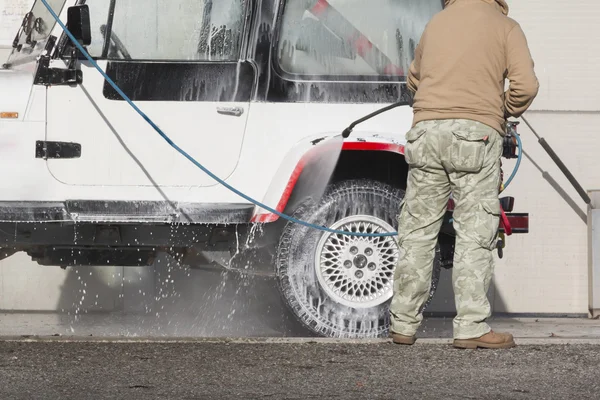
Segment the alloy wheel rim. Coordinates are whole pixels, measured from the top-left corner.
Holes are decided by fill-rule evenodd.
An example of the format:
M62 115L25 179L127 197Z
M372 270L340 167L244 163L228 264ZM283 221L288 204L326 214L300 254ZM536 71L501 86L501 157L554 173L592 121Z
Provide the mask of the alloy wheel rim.
M399 253L397 243L394 237L370 237L354 236L331 233L325 233L318 243L315 258L316 274L321 287L333 301L352 308L361 309L379 306L389 300L393 293L393 276ZM331 226L331 229L363 233L386 233L394 231L393 227L381 219L367 215L355 215L340 220Z

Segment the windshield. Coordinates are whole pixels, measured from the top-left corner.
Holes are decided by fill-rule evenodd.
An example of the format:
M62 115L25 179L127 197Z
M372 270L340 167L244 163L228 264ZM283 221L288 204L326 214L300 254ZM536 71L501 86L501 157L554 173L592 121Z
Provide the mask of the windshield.
M31 11L25 16L13 42L13 49L7 61L8 67L28 62L36 61L36 59L44 49L48 38L51 32L56 24L55 20L44 5L40 0L36 0L32 7ZM56 14L60 15L66 0L46 0Z
M283 13L281 33L279 44L279 65L283 71L291 74L328 76L369 75L379 76L386 75L400 76L405 75L414 56L414 51L426 25L432 16L443 9L442 0L296 0L287 2Z

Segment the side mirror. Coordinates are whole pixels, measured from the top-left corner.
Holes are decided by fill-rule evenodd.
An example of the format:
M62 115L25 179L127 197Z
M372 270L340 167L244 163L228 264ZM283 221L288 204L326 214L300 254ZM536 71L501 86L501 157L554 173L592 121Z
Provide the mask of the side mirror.
M91 44L91 28L89 8L88 5L76 5L68 8L67 18L67 22L66 26L73 35L82 46L86 46Z

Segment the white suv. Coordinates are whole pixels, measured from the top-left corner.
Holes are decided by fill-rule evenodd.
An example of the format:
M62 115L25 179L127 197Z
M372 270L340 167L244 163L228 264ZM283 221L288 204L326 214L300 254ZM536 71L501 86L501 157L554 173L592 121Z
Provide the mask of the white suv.
M180 0L104 0L84 1L46 0L83 46L120 89L180 147L233 187L276 210L318 225L346 231L394 232L408 171L403 155L404 134L413 121L405 75L427 20L443 8L443 0ZM265 254L268 262L251 263L277 276L283 298L301 322L318 335L341 337L375 337L387 334L387 313L398 250L394 237L360 237L334 234L292 223L239 197L195 166L158 135L78 51L42 3L37 0L16 36L14 49L0 73L0 165L5 172L0 183L0 246L5 256L23 250L40 264L66 267L77 265L151 265L157 252L165 251L185 261L215 252ZM440 265L451 267L453 242L450 206L440 242ZM342 143L340 134L352 121L396 101L405 104L355 127L353 134ZM527 214L508 214L514 232L527 232ZM237 263L232 266L247 269L248 263Z

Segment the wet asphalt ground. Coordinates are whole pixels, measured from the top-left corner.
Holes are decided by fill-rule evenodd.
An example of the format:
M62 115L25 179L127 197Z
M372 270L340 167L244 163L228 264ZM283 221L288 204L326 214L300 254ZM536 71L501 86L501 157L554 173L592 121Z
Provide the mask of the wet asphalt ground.
M195 341L166 343L61 341L39 342L0 341L0 399L343 399L596 399L600 397L600 345L524 345L508 350L457 350L445 344L418 344L411 347L398 346L385 341L365 343L307 342L295 341L262 343L258 341Z
M452 318L427 318L419 334L421 340L413 347L396 346L385 340L348 342L307 338L308 332L300 328L283 305L271 279L202 271L190 271L168 267L138 274L129 272L121 284L110 285L96 273L68 270L55 312L38 313L0 312L0 399L363 399L600 399L600 321L581 319L493 319L492 326L497 330L514 332L520 346L510 350L456 350L447 344L452 325ZM114 302L110 312L100 312ZM227 337L243 337L252 339L231 340Z

